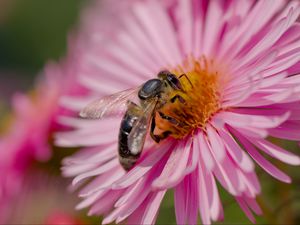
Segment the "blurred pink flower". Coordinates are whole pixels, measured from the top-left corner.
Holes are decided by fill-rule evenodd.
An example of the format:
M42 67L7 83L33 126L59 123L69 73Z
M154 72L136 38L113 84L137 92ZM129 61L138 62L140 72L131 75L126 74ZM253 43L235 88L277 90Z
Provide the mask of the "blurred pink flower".
M0 220L5 217L5 208L9 208L7 204L2 204L2 202L9 202L10 197L16 195L20 192L24 178L30 168L37 162L44 162L49 160L52 155L53 132L62 129L62 126L55 122L56 116L66 114L66 110L59 108L58 100L60 95L69 94L80 93L73 81L76 67L75 60L76 56L71 55L69 58L60 64L49 63L39 77L33 91L28 94L14 94L12 101L12 115L7 127L7 131L1 135L0 142L0 203L1 205ZM69 65L73 62L75 65ZM76 52L73 49L72 53Z
M76 225L85 224L79 218L74 209L74 206L77 201L75 195L72 195L66 191L67 181L62 179L61 177L53 176L41 171L31 170L30 173L24 176L25 180L22 184L22 192L17 195L12 197L9 202L12 206L10 210L7 214L7 220L3 224L36 224L53 225L68 224Z
M15 94L13 98L12 105L14 113L12 122L6 134L2 137L0 142L1 166L1 182L0 189L2 194L7 191L12 191L11 188L17 188L17 184L11 185L20 181L11 177L12 176L18 176L18 174L23 174L31 160L44 161L48 160L51 154L51 151L49 146L50 132L53 128L53 120L54 116L57 111L57 101L60 91L60 78L59 73L54 73L54 70L58 70L57 65L50 65L45 71L45 76L38 81L35 92L28 95L24 94ZM10 174L10 176L5 176L5 174ZM52 76L48 76L51 72ZM8 188L4 188L7 184Z
M56 212L52 214L47 218L45 223L43 224L46 225L66 225L70 224L75 225L82 225L83 223L79 220L75 218L75 217L63 212Z
M223 209L218 192L217 181L233 196L251 221L255 221L252 211L259 215L261 211L255 199L260 192L260 185L255 172L253 160L274 178L287 183L291 182L291 178L268 161L263 154L292 165L300 165L299 157L270 142L266 137L269 136L296 141L300 141L300 47L300 25L296 22L300 11L299 1L274 1L270 0L254 1L233 0L229 1L183 0L158 1L152 0L122 1L122 6L115 8L114 1L101 1L100 7L96 5L86 12L83 24L81 41L84 49L78 62L79 83L92 91L87 97L64 97L61 102L68 108L77 112L93 99L126 89L139 86L149 79L154 78L159 71L167 69L177 74L185 73L195 86L187 94L187 101L192 110L181 108L189 123L195 120L199 126L181 140L170 138L157 145L149 138L144 147L143 154L137 163L129 172L125 172L119 163L117 153L118 146L117 139L121 118L107 118L97 121L91 121L70 117L61 117L60 122L75 129L71 131L58 133L56 143L64 147L86 147L74 155L64 160L63 175L74 178L73 185L77 187L85 184L79 195L85 199L76 207L80 209L90 207L89 215L104 215L103 224L127 220L129 224L154 224L160 204L167 190L173 187L177 224L196 224L199 213L203 224L209 224L213 221L223 220ZM106 13L105 17L99 11Z

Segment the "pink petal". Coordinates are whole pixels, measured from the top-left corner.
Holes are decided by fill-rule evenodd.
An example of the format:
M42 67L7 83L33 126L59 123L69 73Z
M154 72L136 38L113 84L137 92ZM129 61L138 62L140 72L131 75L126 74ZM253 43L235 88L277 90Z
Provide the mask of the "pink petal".
M300 51L299 53L300 48L296 48L296 46L293 50L287 53L280 59L276 60L276 62L270 65L270 67L263 72L265 76L266 76L278 73L283 71L289 68L299 62L300 58ZM299 47L299 42L298 45Z
M194 171L196 168L200 159L198 158L200 157L199 154L200 148L199 144L199 140L195 140L199 138L198 137L191 140L193 141L191 150L192 152L191 154L190 152L189 165L188 163L187 167L185 171L185 174L188 174ZM195 136L198 136L196 133Z
M182 180L185 174L185 172L187 165L191 147L191 143L192 141L189 137L188 140L182 140L178 145L172 152L161 174L158 178L154 180L152 186L159 189L162 188L168 188L174 186Z
M75 176L84 172L86 172L96 168L99 165L97 164L85 164L81 165L69 165L62 167L62 172L64 176L69 177Z
M83 97L79 97L63 96L59 99L59 105L63 107L64 108L74 111L78 112L82 109L88 104L95 99L96 96Z
M113 80L115 79L116 81L121 82L128 86L137 86L143 83L144 82L142 77L132 70L126 67L119 63L115 60L108 57L103 56L99 56L99 52L98 54L97 52L93 53L92 52L85 56L87 57L84 59L88 65L87 66L87 67L94 68L95 71L100 71L108 76Z
M155 48L153 48L153 46L151 42L151 38L144 32L143 27L141 27L135 17L129 15L123 18L124 26L125 26L127 30L129 35L134 39L134 41L138 47L137 52L140 51L144 53L142 57L148 56L148 61L152 61L156 66L156 68L161 67L167 63L165 58L160 54L157 54L157 52Z
M284 33L278 41L277 40L276 46L284 46L295 41L299 38L300 30L300 24L297 22L296 22Z
M245 136L253 138L266 138L268 135L268 131L265 129L249 127L245 127L243 128L239 127L238 129L240 133L241 133Z
M107 95L113 93L119 92L120 90L124 90L128 88L129 87L123 84L125 83L113 82L110 80L100 80L90 76L86 75L82 76L79 76L78 81L79 83L90 90L94 91L100 93L98 94Z
M184 182L181 182L180 184L176 186L174 194L174 201L176 220L177 224L186 224L187 215L186 214L185 207L186 201L185 194L186 190L184 186Z
M156 219L158 210L162 200L165 194L165 191L161 191L157 192L154 192L150 194L149 195L144 201L138 209L132 214L130 216L127 220L127 224L154 224Z
M118 223L121 221L122 221L132 214L143 202L149 193L149 184L147 184L146 186L145 184L143 191L134 195L134 198L131 198L127 205L120 206L120 209L122 209L116 219L116 223Z
M228 37L228 46L224 52L225 57L226 55L235 56L241 50L250 39L253 36L263 27L266 25L266 24L282 6L284 2L280 1L273 2L275 1L261 1L257 2L250 11L241 25L238 30L233 33L232 32L232 36ZM253 23L253 21L261 21L258 23ZM265 10L267 7L269 10Z
M145 5L140 4L136 4L133 10L135 15L143 25L147 33L151 38L156 48L163 57L167 60L167 64L173 65L175 66L181 62L181 56L178 45L177 45L175 37L176 37L175 32L173 29L170 19L166 14L166 12L162 10L161 6L157 3L153 2L149 3L146 8ZM151 16L151 11L155 11L158 15L155 17Z
M262 213L262 211L260 207L254 198L249 198L245 197L244 199L247 203L248 205L251 209L252 210L258 215L261 215Z
M206 184L206 188L208 199L209 204L210 208L210 217L215 221L221 219L221 218L223 214L223 210L219 195L219 194L216 182L214 177L212 173L206 170L203 171L203 172L205 184ZM203 166L202 169L204 169Z
M203 165L199 164L198 174L199 178L199 184L198 184L200 189L199 194L199 201L198 199L200 213L201 215L201 219L203 224L211 224L210 217L210 209L208 196L208 192L206 184L207 180L206 182L204 175L203 174L205 171L203 167ZM214 208L212 211L215 212Z
M195 137L195 141L199 143L198 144L200 147L200 154L206 167L209 171L212 171L215 165L211 151L205 138L203 133L202 132L198 134L199 138Z
M141 224L153 224L155 223L155 219L157 215L158 210L162 200L166 192L165 190L163 191L161 191L157 192L150 197L148 201L147 208L146 206L145 212L142 219ZM143 204L145 204L144 202Z
M234 130L232 129L229 130L238 138L238 139L244 146L245 148L253 159L267 172L272 176L279 180L280 180L283 182L290 183L291 181L290 177L281 171L273 165L262 156L258 153L258 152L247 139Z
M272 46L291 25L297 18L299 14L299 12L294 12L291 8L291 10L287 16L287 17L278 22L278 24L274 24L270 31L268 32L266 36L251 49L243 59L240 59L239 63L243 65L243 62L247 62L252 59L256 57L264 51Z
M236 197L236 201L237 201L239 205L242 209L246 215L252 223L255 223L256 221L251 211L251 209L250 211L247 205L244 201L243 198L239 197Z
M178 34L180 41L182 44L182 50L184 51L185 55L189 55L193 50L192 44L193 44L193 16L193 5L191 1L179 1L178 4L178 8L176 12L176 17L178 25Z
M76 209L79 210L87 207L92 205L93 204L99 199L105 195L108 191L106 190L102 190L100 191L99 191L86 198L76 206Z
M300 128L299 123L291 121L287 121L279 127L275 128L269 130L269 134L274 137L279 137L277 138L292 140L299 141L300 139Z
M140 48L145 48L145 45L141 44L137 39L139 39L128 32L122 32L119 36L119 40L125 50L133 55L134 55L146 66L152 71L151 74L154 72L157 72L157 68L160 66L152 57L147 54L147 49L142 49ZM144 76L146 75L145 73Z
M246 186L246 190L243 190L243 194L244 193L249 197L253 198L257 196L260 192L261 191L260 184L256 175L255 172L251 172L247 173L240 171L239 170L239 175L241 180L244 184Z
M99 177L92 181L80 191L80 197L85 197L90 195L103 189L109 189L113 183L121 177L124 176L125 173L123 169L119 167L115 168L117 169L108 172Z
M125 204L132 199L135 195L140 193L144 187L145 183L146 182L142 179L140 179L131 187L127 189L121 198L115 203L115 207L119 207Z
M110 161L109 161L105 164L102 165L98 167L93 170L83 173L74 178L72 185L75 185L80 182L90 177L102 174L112 169L117 166L119 166L119 162L118 159L114 159Z
M254 164L253 162L244 151L240 147L230 134L224 130L221 130L219 131L220 135L224 141L227 150L230 155L235 162L237 166L238 166L243 170L246 172L249 172L254 170Z
M238 195L239 193L239 186L240 188L239 180L236 167L230 160L230 159L225 158L223 162L221 163L217 163L216 166L213 171L218 180L222 185L225 189L233 195Z
M121 196L122 192L123 191L113 191L115 192L110 191L97 202L92 206L88 213L89 216L102 214L106 213L113 208L114 202Z
M197 176L196 172L195 172L185 177L187 178L185 178L175 189L175 207L177 223L180 224L197 224L198 208L198 189Z
M253 144L257 146L260 149L269 155L288 164L295 165L300 165L300 157L288 151L284 150L284 149L265 140L262 139L258 140L260 139L254 140L255 139L251 140Z
M221 116L224 121L228 124L235 127L242 127L249 126L259 128L271 128L279 126L282 123L289 117L290 113L288 112L280 116L265 116L251 115L241 114L230 112L223 112L217 116Z
M130 68L134 73L138 74L145 79L149 79L149 76L146 74L151 74L156 71L152 70L146 66L144 64L140 59L144 59L142 58L144 57L138 58L135 53L131 54L123 47L125 46L119 46L115 44L105 46L104 47L109 54L110 55L120 63L126 67L126 68Z
M209 143L210 143L211 149L214 153L216 157L216 161L217 160L221 162L224 159L225 155L225 150L224 145L218 133L208 124L206 127L207 131L207 135Z
M197 224L198 216L198 197L199 193L198 187L197 174L194 170L194 172L188 176L189 185L187 189L191 191L187 192L186 201L186 209L187 219L188 224Z
M160 161L174 145L173 144L175 143L171 142L164 142L166 143L160 145L160 150L156 151L155 147L149 150L137 165L129 171L120 179L113 185L113 189L122 189L131 185L134 183L143 176L158 162L162 163Z
M221 32L222 25L222 15L223 15L221 7L221 3L217 1L210 1L208 5L208 9L207 9L204 27L203 36L203 54L212 57L214 53L215 47L218 42L217 42Z

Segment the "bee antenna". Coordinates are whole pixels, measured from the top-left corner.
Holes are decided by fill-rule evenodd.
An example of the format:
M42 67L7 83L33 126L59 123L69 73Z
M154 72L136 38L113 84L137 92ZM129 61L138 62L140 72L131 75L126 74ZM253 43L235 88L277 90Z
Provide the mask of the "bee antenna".
M183 77L185 77L188 81L190 84L192 88L193 86L190 80L186 74L183 74L179 76L179 79Z

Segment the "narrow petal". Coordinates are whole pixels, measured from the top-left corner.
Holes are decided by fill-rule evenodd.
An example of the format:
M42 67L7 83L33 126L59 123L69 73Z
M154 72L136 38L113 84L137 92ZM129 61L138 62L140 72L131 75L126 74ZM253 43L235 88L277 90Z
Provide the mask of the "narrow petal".
M186 167L187 165L191 147L191 143L192 141L193 140L189 139L187 141L183 140L178 145L172 152L160 176L156 179L154 181L152 185L155 188L167 188L175 185L180 182L185 174Z
M283 182L290 183L291 181L290 177L281 171L268 161L261 155L258 152L253 146L246 138L241 135L236 131L232 129L229 130L238 138L238 139L243 145L253 159L267 172L272 176L279 180L280 180Z
M204 133L199 133L199 139L197 139L197 136L195 139L198 143L200 147L200 153L204 163L207 169L210 171L214 168L215 164L213 159L212 154L207 143L203 134Z
M220 130L220 136L222 137L227 148L227 150L230 155L235 162L240 168L246 172L249 172L254 170L254 164L253 162L245 152L240 147L229 133L224 130Z
M282 148L276 145L275 145L268 141L262 139L258 140L252 139L254 140L251 140L253 144L257 146L260 149L269 155L288 164L295 165L300 165L300 157L290 152L285 150Z
M210 217L210 209L208 196L208 192L205 178L203 174L206 171L203 169L203 165L199 164L198 172L199 180L199 199L198 204L199 202L199 207L201 218L203 224L211 224Z
M185 174L188 174L194 171L196 168L200 159L199 160L200 148L199 141L198 137L191 140L193 141L191 151L193 152L189 154L191 155L190 156L189 163L185 171ZM198 136L196 133L195 136Z
M249 209L247 205L243 199L244 198L238 197L236 197L236 200L239 205L242 209L251 222L254 223L256 222L255 218L252 213L250 209Z
M162 159L173 146L173 143L165 143L160 146L160 151L155 151L155 149L150 149L148 153L147 152L142 160L133 168L128 172L112 186L115 189L121 188L120 189L130 186L143 176L158 162Z
M225 150L224 145L218 133L209 125L207 125L207 134L208 140L211 146L211 150L214 152L216 157L218 161L222 161L224 159L225 155Z

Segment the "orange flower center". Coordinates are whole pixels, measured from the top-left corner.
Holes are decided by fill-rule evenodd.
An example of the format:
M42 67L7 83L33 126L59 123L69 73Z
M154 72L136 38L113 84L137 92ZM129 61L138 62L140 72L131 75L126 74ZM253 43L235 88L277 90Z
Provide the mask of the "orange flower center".
M179 100L172 103L165 104L159 111L171 118L173 118L173 122L163 119L157 112L155 119L157 128L155 133L160 133L166 131L170 131L170 136L177 139L181 139L190 134L197 128L205 129L205 125L220 108L220 78L219 73L215 68L213 61L209 61L204 57L197 60L193 59L186 60L182 66L178 66L170 70L178 77L185 92L179 91L172 91L169 97L172 98L176 95L180 95L184 100L184 102ZM176 119L177 123L173 123ZM183 74L187 76L180 76Z

